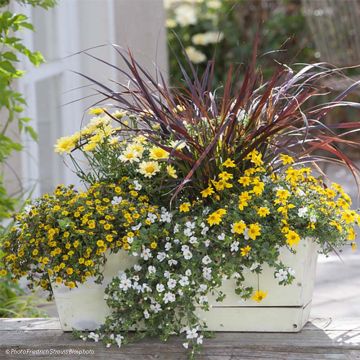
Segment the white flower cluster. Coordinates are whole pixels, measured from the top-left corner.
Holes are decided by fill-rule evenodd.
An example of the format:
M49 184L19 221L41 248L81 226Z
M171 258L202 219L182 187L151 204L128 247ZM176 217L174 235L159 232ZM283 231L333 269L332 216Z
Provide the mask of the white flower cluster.
M301 218L307 218L311 221L309 222L315 223L317 222L317 218L315 214L310 212L308 208L309 207L301 207L303 208L299 208L298 212L298 216Z
M294 277L295 276L295 272L293 269L289 267L290 268L282 268L278 270L275 274L275 276L279 283L286 281L284 282L286 282L290 276Z
M198 326L194 328L186 327L184 327L181 331L181 332L186 334L186 339L192 341L194 341L195 340L198 345L202 344L203 342L203 335L200 335L199 332L199 328ZM187 349L189 345L189 342L186 342L182 344Z

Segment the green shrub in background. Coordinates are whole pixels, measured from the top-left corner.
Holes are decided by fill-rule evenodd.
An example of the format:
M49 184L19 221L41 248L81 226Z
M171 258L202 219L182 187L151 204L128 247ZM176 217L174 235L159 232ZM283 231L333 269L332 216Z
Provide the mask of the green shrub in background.
M6 231L3 223L14 209L18 199L7 192L4 183L4 166L8 158L13 152L22 150L22 145L9 135L9 127L11 123L16 122L18 126L19 132L26 132L36 141L36 133L29 124L30 119L22 115L26 102L22 94L16 90L15 82L24 75L24 71L20 68L20 57L27 59L35 66L39 66L45 60L39 52L29 50L21 41L21 32L34 30L26 15L11 12L11 5L16 2L25 5L38 6L47 9L55 5L55 0L0 0L0 106L0 239ZM0 317L9 317L36 316L40 313L35 306L37 302L35 296L27 296L19 286L15 284L4 274L0 274ZM0 263L2 255L0 252Z
M177 61L177 56L181 60L183 46L192 63L197 67L200 74L205 69L207 60L211 60L215 52L216 64L215 81L219 83L224 79L224 75L231 64L245 63L251 55L253 41L260 22L261 24L259 35L260 39L259 54L267 54L261 57L260 62L265 78L272 73L277 61L290 64L294 62L310 62L314 60L315 51L302 13L300 0L164 0L167 13L168 40L170 48L170 79L173 84L178 84L181 75Z

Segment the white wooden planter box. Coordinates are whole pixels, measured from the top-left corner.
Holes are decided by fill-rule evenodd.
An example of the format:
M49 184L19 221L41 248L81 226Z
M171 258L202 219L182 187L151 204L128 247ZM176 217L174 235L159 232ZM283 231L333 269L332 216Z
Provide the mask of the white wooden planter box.
M267 297L259 303L252 300L242 301L234 292L235 285L234 280L225 280L221 289L227 295L224 301L217 303L214 296L210 298L211 309L207 312L201 310L197 311L201 318L206 320L210 331L235 331L258 332L299 332L307 322L309 318L313 290L316 272L317 252L319 246L310 239L300 240L296 248L297 253L293 254L286 248L281 249L280 257L283 263L295 270L295 279L291 285L279 285L274 276L274 269L266 266L259 278L260 289L268 292ZM256 274L246 271L244 285L257 289L258 278Z
M104 279L102 284L96 284L93 279L88 279L84 284L80 284L77 288L70 289L65 286L52 283L52 287L60 321L63 331L72 331L73 329L82 330L93 330L103 324L110 311L104 299L105 289L118 272L132 266L137 262L136 258L130 256L124 251L119 251L118 253L109 255L103 271Z
M317 253L317 245L307 238L298 244L296 256L285 248L281 250L281 259L285 265L294 269L296 278L292 285L280 286L274 276L274 269L265 266L260 278L260 289L268 292L267 296L261 303L257 303L252 300L242 301L234 292L234 280L225 280L221 290L228 295L223 302L217 303L214 297L209 296L212 307L209 312L198 310L200 317L206 320L210 331L244 331L267 332L299 332L307 321L309 316L316 269ZM104 298L104 290L113 277L120 271L135 264L137 259L129 257L124 251L119 253L110 255L104 269L104 280L102 284L97 284L90 280L76 288L71 290L62 285L52 284L61 325L64 331L70 331L74 329L83 330L93 330L103 323L109 311ZM245 276L246 280L244 285L257 288L257 275L248 271Z

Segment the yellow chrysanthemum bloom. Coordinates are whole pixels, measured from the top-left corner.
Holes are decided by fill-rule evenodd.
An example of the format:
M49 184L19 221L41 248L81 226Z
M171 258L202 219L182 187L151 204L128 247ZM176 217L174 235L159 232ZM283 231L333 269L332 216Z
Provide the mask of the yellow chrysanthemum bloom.
M138 153L133 150L130 149L126 149L120 156L119 158L121 162L130 162L128 163L138 162L140 161L138 155Z
M153 177L154 175L160 171L160 168L157 162L153 161L150 161L146 162L144 161L140 163L139 167L139 171L144 177L149 178Z
M267 296L267 292L265 292L261 290L257 290L252 297L252 301L253 300L259 303L260 302Z
M160 147L154 147L150 149L150 159L155 160L159 160L166 159L169 157L169 153L167 151Z
M58 139L54 147L55 147L55 152L60 153L70 153L73 148L75 147L76 143L75 139L71 136L67 137L62 137Z
M105 111L103 110L105 109L101 108L97 107L99 108L93 108L89 109L88 114L92 115L96 115L96 116L101 114Z

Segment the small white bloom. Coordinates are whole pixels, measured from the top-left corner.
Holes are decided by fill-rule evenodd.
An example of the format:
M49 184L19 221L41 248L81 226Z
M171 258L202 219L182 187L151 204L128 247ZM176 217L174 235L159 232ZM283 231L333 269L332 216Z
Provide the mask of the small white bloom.
M199 297L199 304L204 305L202 304L208 303L208 297L204 295L203 295Z
M164 273L164 277L168 279L169 279L171 275L169 271L165 271Z
M181 286L185 286L189 285L189 280L188 276L181 276L179 282L179 283Z
M156 270L155 266L152 266L152 265L148 267L148 270L149 274L153 274L157 271Z
M204 229L201 230L201 235L205 236L207 233L209 229L210 228L206 226L202 228Z
M140 265L136 264L133 266L133 267L136 272L139 272L142 268Z
M209 247L211 242L210 241L209 239L205 240L204 243L205 247Z
M155 313L157 313L161 311L161 306L160 304L156 302L156 303L150 305L151 312L152 310Z
M133 229L135 231L140 229L142 225L142 223L140 223L137 225L132 227L132 231Z
M203 256L202 262L205 266L206 265L210 263L211 263L211 259L207 254L204 258Z
M168 259L168 265L171 266L176 266L178 263L178 261L174 259L170 259L169 261Z
M122 335L118 334L115 338L115 342L117 343L118 347L121 347L122 341L124 338Z
M208 287L206 284L200 284L199 288L199 292L206 292Z
M99 340L99 335L93 332L90 332L88 336L88 338L94 340L96 342L100 341Z
M186 228L184 231L184 235L190 237L193 235L193 230L190 228Z
M145 261L150 260L148 259L152 257L151 250L147 248L143 248L142 253L140 255Z
M315 223L317 222L317 218L316 215L312 214L311 215L309 219L310 219L310 222Z
M133 185L134 183L135 189L136 191L140 191L142 189L142 185L137 181L139 180L134 180Z
M160 261L158 262L162 262L167 256L167 254L163 252L159 252L157 256L157 259Z
M162 293L165 289L164 285L162 284L157 284L156 287L157 292Z
M151 316L150 315L148 311L146 310L144 310L143 315L144 313L144 318L147 319Z
M157 219L157 215L152 213L148 213L147 220L151 222L152 223L154 223Z
M176 234L179 230L180 226L181 225L177 224L174 226L173 233Z
M249 229L247 227L244 232L244 237L247 241L249 238L249 234L248 233Z
M177 283L175 279L169 279L167 283L168 288L171 289L175 288Z
M168 292L164 294L163 300L165 304L169 303L170 302L174 302L176 299L175 294L171 293L172 292Z
M198 237L192 236L191 236L189 240L190 243L193 244L193 245L198 243L197 238Z
M186 342L182 344L185 349L188 349L189 345L190 344Z
M186 227L190 229L195 229L195 222L187 221L185 224Z
M201 336L198 336L197 340L196 340L198 345L201 345L203 342L203 335L199 335Z
M212 269L207 267L204 267L203 270L203 277L207 280L211 280L211 277Z
M172 248L172 244L169 242L168 241L165 245L165 250L168 251Z
M232 243L230 247L230 251L233 252L237 252L239 249L239 243L240 242L236 241Z
M190 269L188 269L185 271L185 275L187 276L191 276L192 273Z
M112 205L116 205L121 203L122 201L122 197L120 196L117 196L113 197L113 198L111 202Z
M218 237L219 240L224 240L225 238L225 234L223 233L221 233Z

